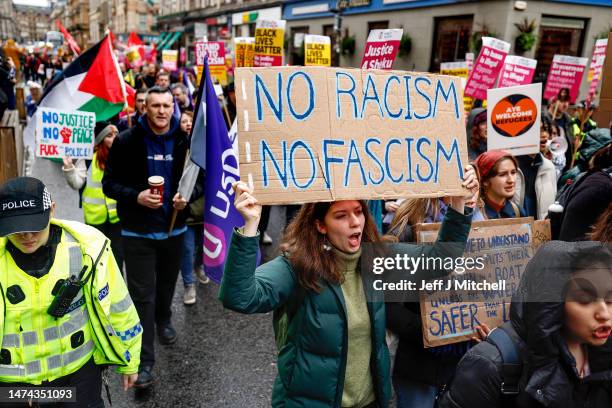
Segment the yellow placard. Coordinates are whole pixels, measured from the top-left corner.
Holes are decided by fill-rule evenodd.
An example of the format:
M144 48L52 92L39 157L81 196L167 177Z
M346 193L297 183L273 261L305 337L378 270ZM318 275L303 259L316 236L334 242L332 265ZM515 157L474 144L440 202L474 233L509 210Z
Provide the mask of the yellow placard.
M255 32L254 57L254 66L259 67L282 66L283 57L285 20L259 20Z
M304 40L305 44L305 58L304 65L309 66L331 66L331 42L330 37L326 36L312 35L306 35Z

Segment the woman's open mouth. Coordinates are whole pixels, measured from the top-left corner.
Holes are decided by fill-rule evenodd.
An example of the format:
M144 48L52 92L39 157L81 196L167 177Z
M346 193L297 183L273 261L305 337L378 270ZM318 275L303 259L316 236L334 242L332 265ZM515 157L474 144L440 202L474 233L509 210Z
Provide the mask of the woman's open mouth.
M355 233L349 236L348 241L350 246L353 247L358 247L360 244L361 233L359 232L357 233Z
M594 332L594 337L598 339L605 339L609 337L612 331L612 327L608 325L602 325L597 328Z

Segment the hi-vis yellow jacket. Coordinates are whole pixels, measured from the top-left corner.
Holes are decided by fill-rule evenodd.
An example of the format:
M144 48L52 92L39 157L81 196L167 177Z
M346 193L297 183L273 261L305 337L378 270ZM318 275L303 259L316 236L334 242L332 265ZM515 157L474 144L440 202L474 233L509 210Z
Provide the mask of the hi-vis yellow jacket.
M93 158L88 171L85 187L82 194L82 205L84 213L85 222L89 225L99 225L103 224L108 220L112 224L119 222L116 206L116 201L104 195L102 187L102 180L105 172L98 167L97 157L97 153L94 153Z
M119 268L112 255L109 240L95 228L76 222L52 219L51 223L62 228L62 233L53 264L49 272L41 278L35 278L22 271L15 263L6 248L7 238L0 238L0 332L2 336L2 349L0 355L0 382L21 382L36 384L56 379L75 372L93 357L97 365L118 365L117 372L131 375L139 370L142 327ZM59 279L67 279L71 275L78 275L83 267L87 266L85 277L91 270L91 276L72 302L68 313L61 318L55 319L46 312L53 299L52 291ZM90 269L93 264L97 265L95 269Z

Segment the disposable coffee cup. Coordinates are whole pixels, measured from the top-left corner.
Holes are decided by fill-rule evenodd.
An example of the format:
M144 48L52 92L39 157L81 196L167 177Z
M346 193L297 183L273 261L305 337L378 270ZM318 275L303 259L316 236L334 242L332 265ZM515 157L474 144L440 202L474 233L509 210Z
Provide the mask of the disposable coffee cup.
M163 197L164 189L164 178L161 176L152 176L148 178L148 181L151 194L155 194L159 195Z

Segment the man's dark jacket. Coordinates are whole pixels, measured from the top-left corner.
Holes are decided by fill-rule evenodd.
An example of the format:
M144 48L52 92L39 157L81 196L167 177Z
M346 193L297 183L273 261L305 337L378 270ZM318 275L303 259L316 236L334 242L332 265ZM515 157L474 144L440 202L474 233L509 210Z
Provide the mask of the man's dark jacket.
M134 127L124 131L115 140L109 154L103 179L103 190L105 195L116 200L118 215L121 220L123 229L138 233L167 232L170 224L170 214L166 217L168 221L166 226L153 226L150 222L155 212L164 212L163 208L154 210L137 203L137 198L140 192L149 188L148 177L147 148L145 142L145 129L139 120ZM186 153L190 146L187 135L179 128L173 134L174 139L172 177L170 185L165 185L164 189L170 189L172 197L177 190L179 181L183 170ZM184 227L186 211L178 211L174 229Z

